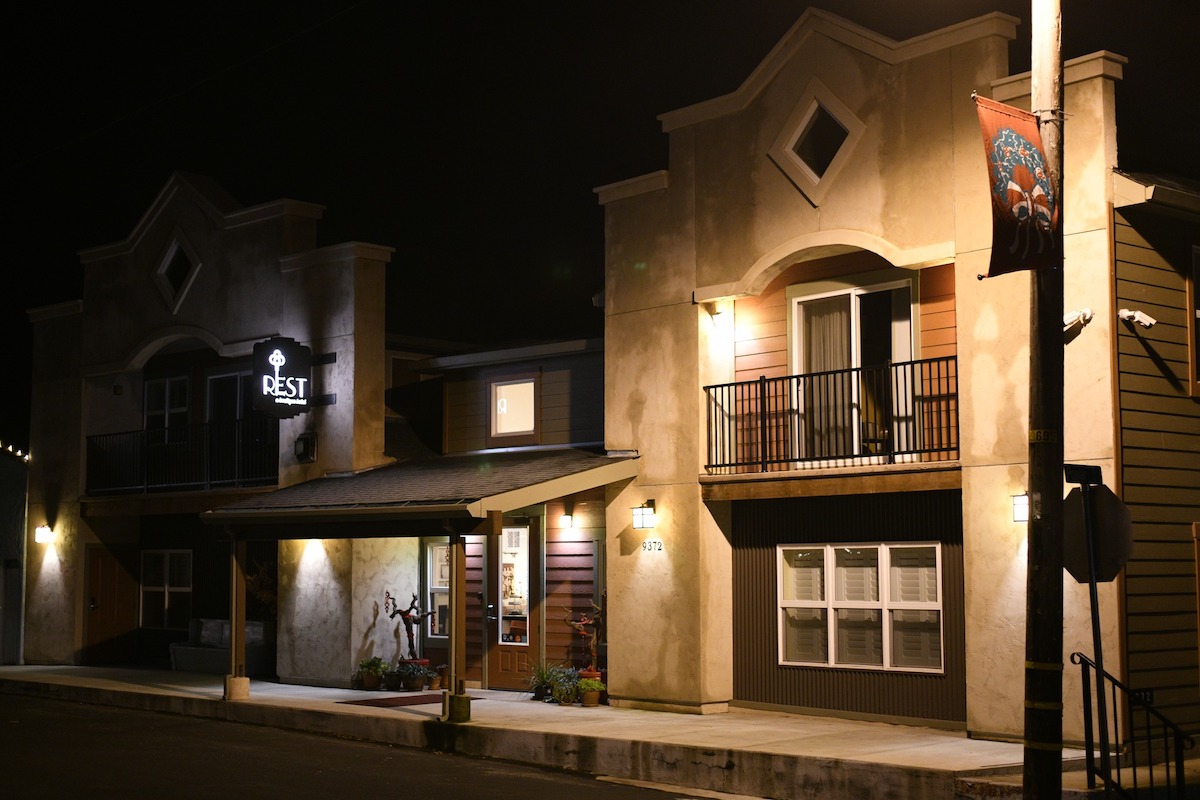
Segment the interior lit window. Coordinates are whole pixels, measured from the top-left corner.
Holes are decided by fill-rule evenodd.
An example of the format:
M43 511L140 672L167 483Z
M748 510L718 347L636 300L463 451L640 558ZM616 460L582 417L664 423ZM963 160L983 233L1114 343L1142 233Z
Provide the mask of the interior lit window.
M500 382L492 384L491 431L493 436L506 436L530 434L535 431L536 424L535 403L536 397L534 380L520 380L522 381Z
M450 607L449 594L451 562L449 543L431 545L427 551L427 583L430 603L429 607L433 612L427 619L427 632L429 636L443 637L448 636L448 631Z
M524 645L528 645L529 611L529 527L506 527L502 529L500 575L500 642Z

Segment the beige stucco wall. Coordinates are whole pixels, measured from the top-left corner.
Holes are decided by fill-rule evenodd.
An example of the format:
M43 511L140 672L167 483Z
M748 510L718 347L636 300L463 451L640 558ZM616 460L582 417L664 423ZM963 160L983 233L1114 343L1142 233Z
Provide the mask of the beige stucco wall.
M385 358L384 353L385 282L391 249L357 242L314 249L319 206L287 200L242 209L201 178L174 175L126 239L83 252L84 294L81 302L33 311L34 362L30 468L24 659L33 663L78 663L84 643L85 546L93 544L137 543L140 529L136 510L105 519L102 534L82 519L79 500L84 491L87 435L138 430L143 426L143 367L150 358L171 345L200 343L226 358L248 357L256 342L275 335L288 336L312 348L314 356L332 355L332 363L314 366L313 387L317 393L335 395L337 401L280 424L280 486L332 472L358 470L383 463ZM177 304L164 295L156 275L173 242L181 242L198 270ZM297 434L313 429L318 433L318 460L312 464L298 465L292 450ZM34 527L49 521L58 533L54 558L32 540ZM301 658L302 669L341 675L347 670L321 671ZM311 645L298 642L301 653Z
M1029 275L1020 273L983 280L991 238L985 162L972 91L1020 106L1029 77L1005 78L1007 37L982 29L975 39L946 34L947 43L893 65L845 45L853 36L809 36L781 65L776 51L737 94L664 116L671 143L669 171L597 190L606 209L606 432L609 448L638 450L642 458L642 474L611 506L609 518L610 664L614 695L683 708L719 710L723 687L731 687L731 641L715 635L730 586L729 546L712 514L728 515L727 506L705 507L697 490L705 426L700 386L732 377L731 339L721 337L702 302L755 292L788 263L858 248L870 249L902 267L954 262L956 281L965 565L968 729L990 735L1021 736L1024 674L1025 528L1011 522L1011 496L1024 490L1027 479ZM1106 191L1116 152L1111 82L1119 77L1119 58L1095 57L1072 63L1067 70L1066 310L1091 307L1093 322L1066 348L1066 459L1098 464L1112 480L1111 309ZM808 203L766 154L797 99L817 78L867 126L849 162L818 206ZM1064 574L1064 662L1072 650L1092 650L1087 591ZM630 527L627 508L650 496L658 502L664 553L648 558ZM1117 668L1118 609L1112 585L1101 597L1108 669ZM1079 738L1081 726L1078 680L1069 665L1064 687L1066 737ZM679 666L691 656L699 670Z
M420 591L419 539L379 539L314 539L279 543L279 583L278 596L279 642L277 658L277 672L282 682L349 687L359 660L378 655L393 663L407 653L407 641L402 620L385 612L385 591L400 599L406 610L414 592Z

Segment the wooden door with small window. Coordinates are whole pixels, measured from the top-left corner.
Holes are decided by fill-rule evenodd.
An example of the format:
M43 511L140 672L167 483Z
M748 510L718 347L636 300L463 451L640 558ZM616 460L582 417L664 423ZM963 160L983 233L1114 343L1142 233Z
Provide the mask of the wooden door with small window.
M487 586L488 621L486 626L488 640L487 687L501 689L526 689L531 665L540 655L540 611L542 603L541 546L541 519L534 517L518 525L505 523L499 536L488 538L488 564L495 567L489 571Z

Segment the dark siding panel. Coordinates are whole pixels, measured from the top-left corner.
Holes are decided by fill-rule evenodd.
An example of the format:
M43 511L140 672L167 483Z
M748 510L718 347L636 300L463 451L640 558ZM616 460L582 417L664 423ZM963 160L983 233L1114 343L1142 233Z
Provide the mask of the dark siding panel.
M595 575L597 543L593 541L548 541L546 547L546 622L544 648L547 661L557 663L569 663L579 667L585 666L590 657L587 639L565 622L569 610L572 620L579 620L583 613L591 614L596 593Z
M469 539L465 542L466 596L466 629L465 634L466 656L466 679L479 681L483 679L484 632L482 615L483 611L479 596L484 591L485 569L485 540L481 537Z
M958 722L966 721L965 662L961 497L959 490L734 502L733 510L734 546L734 698L741 701L864 714ZM789 543L833 543L841 541L928 541L942 542L945 640L945 674L936 675L860 670L778 666L775 545Z
M1200 685L1197 655L1196 562L1190 525L1200 519L1200 404L1188 396L1185 274L1190 262L1190 247L1200 243L1198 228L1130 211L1118 212L1115 219L1117 308L1141 309L1159 320L1151 329L1116 322L1118 401L1122 495L1133 517L1134 550L1124 575L1125 641L1129 686L1154 689L1156 705L1171 719L1195 735L1200 729Z
M509 368L495 367L466 371L445 381L445 432L446 452L455 453L487 449L489 429L488 387L494 381L539 374L539 445L562 445L603 441L603 353L588 353L582 355L548 358L544 360L518 363Z

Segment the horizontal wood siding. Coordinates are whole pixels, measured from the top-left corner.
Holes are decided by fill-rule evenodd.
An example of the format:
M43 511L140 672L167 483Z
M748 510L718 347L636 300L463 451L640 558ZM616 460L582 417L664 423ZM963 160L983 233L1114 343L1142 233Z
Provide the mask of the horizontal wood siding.
M736 701L798 709L817 709L861 715L942 721L957 724L966 721L965 640L961 492L957 490L742 501L733 502L733 581L734 697ZM792 543L826 544L845 541L935 541L942 542L945 673L937 675L867 670L782 666L778 664L776 545Z
M546 620L544 646L546 660L553 663L567 663L577 667L586 667L590 659L590 641L565 621L568 614L573 621L581 620L584 614L591 616L594 612L592 603L597 600L596 571L597 542L593 540L581 541L550 541L546 543Z
M735 382L755 380L761 376L776 378L790 375L789 367L786 290L792 285L886 266L876 262L862 263L862 259L847 261L829 259L829 265L818 267L811 261L790 267L770 284L761 295L735 300ZM936 358L957 355L954 264L921 269L919 276L918 358Z
M919 276L919 358L924 359L957 356L956 311L954 273L954 264L947 264L921 270Z
M489 423L489 390L493 382L531 375L539 375L539 445L562 445L603 441L603 353L596 352L566 357L562 356L515 364L453 373L445 380L445 453L457 453L486 449Z
M1196 555L1191 525L1200 519L1200 402L1189 396L1186 291L1185 278L1192 246L1200 243L1199 228L1132 210L1116 212L1115 235L1117 309L1141 310L1159 321L1151 329L1115 320L1120 450L1121 494L1133 517L1134 550L1124 574L1125 640L1128 685L1136 689L1153 689L1155 703L1166 716L1193 734L1200 732L1200 685L1197 632Z

